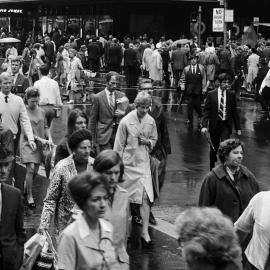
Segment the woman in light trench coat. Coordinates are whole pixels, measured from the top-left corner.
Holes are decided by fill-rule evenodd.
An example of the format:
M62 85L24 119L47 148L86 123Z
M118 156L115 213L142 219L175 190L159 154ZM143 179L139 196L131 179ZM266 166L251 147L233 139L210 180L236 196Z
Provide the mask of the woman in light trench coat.
M125 167L124 176L125 181L121 186L129 192L129 194L131 203L140 204L140 212L142 219L142 231L141 240L143 246L148 247L151 245L151 240L148 229L149 223L150 205L154 200L154 196L150 164L150 153L155 145L157 140L157 131L155 121L148 113L151 103L151 96L145 92L140 92L135 99L136 109L132 111L123 118L120 123L117 132L114 146L114 150L118 152L122 158Z

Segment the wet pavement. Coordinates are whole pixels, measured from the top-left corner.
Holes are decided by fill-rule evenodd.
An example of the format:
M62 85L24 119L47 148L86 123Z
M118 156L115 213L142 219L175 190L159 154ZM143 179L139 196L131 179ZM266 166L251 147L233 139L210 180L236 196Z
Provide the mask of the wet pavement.
M180 250L178 248L173 229L173 224L177 215L186 208L197 204L198 196L203 177L209 171L209 147L206 140L198 130L196 120L193 127L188 127L185 125L186 117L186 107L184 104L176 114L173 109L166 112L168 121L168 125L172 148L172 153L168 158L166 178L160 197L153 207L153 211L159 222L158 226L152 227L151 232L154 244L154 248L147 250L142 249L138 240L136 228L133 232L131 242L128 246L131 262L131 270L140 269L146 270L151 269L163 270L186 269L182 259ZM270 189L270 172L269 168L270 160L270 117L268 113L261 112L261 107L252 100L241 100L238 104L241 115L242 136L239 137L245 142L244 163L256 176L260 184L261 188L266 190ZM49 180L42 176L39 176L34 185L34 198L36 199L37 209L33 212L26 211L25 223L29 236L34 233L39 224L39 219L42 208L42 201L45 195ZM89 115L91 104L91 97L87 104L65 105L61 113L61 117L54 120L52 127L52 134L54 142L57 144L66 132L67 115L74 107L79 107L85 110ZM25 172L24 168L20 167L22 178ZM41 169L40 174L43 174Z

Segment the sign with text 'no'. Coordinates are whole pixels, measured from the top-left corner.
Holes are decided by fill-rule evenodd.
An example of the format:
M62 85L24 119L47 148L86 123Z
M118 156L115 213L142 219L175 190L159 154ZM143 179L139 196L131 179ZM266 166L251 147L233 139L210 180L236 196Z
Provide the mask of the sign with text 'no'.
M224 30L224 8L214 8L213 11L213 27L212 31L215 32L223 32Z

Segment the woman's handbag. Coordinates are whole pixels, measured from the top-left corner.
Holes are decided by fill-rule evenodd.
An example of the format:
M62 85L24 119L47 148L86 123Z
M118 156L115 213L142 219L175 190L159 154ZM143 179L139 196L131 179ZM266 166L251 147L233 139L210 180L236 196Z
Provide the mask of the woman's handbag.
M45 235L46 239L45 243L33 267L33 270L47 270L47 269L51 270L56 268L57 264L57 253L53 245L52 239L47 231L45 231Z
M24 244L24 254L23 263L20 269L21 270L31 270L33 267L36 261L36 260L40 253L46 241L46 236L36 233Z

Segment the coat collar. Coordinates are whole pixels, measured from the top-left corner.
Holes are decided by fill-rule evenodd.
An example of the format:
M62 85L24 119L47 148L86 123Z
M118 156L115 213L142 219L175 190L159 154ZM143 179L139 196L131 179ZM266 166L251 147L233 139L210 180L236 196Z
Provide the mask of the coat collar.
M96 242L96 238L95 237L91 231L82 213L80 213L77 218L75 222L77 222L79 235L81 239L85 246L95 249L100 250L102 245L101 244ZM109 223L102 219L99 219L100 228L101 234L100 242L103 240L108 239L112 242L112 236L113 232L111 227L110 227Z
M136 123L145 124L150 124L152 123L151 120L152 117L148 114L146 114L144 118L140 121L142 122L139 121L137 114L137 109L134 110L130 112L131 116L129 120L129 123L132 124L138 124Z
M228 175L225 168L223 164L221 164L217 166L211 171L217 176L218 179L221 179L228 176ZM243 175L247 177L249 176L249 172L248 170L245 166L241 165L240 166L240 171Z
M66 163L66 165L70 165L74 166L75 169L75 162L74 164L73 154L72 154L65 159ZM90 169L93 165L94 161L95 160L91 157L88 158L87 170L91 170Z

